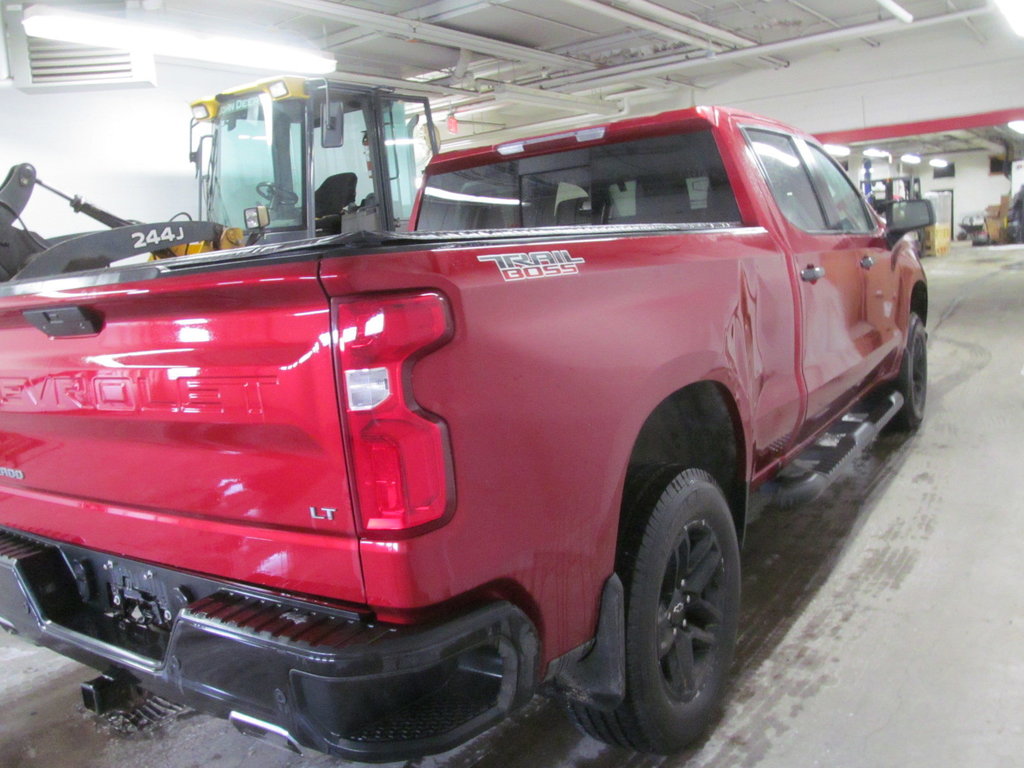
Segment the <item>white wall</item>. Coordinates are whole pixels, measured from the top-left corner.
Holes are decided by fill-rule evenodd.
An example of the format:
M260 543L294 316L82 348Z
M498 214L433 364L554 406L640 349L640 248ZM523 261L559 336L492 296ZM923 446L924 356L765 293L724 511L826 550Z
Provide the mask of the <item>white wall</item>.
M260 77L182 65L158 64L158 87L56 93L36 92L28 93L15 89L8 81L0 83L0 182L11 165L25 161L35 165L39 178L66 193L75 194L122 217L147 221L164 221L183 209L196 215L197 185L188 159L189 143L190 101ZM105 228L93 220L72 211L67 203L38 186L22 216L28 226L46 237Z
M778 55L793 60L789 68L755 70L718 84L702 81L698 73L695 84L708 86L693 93L678 93L643 105L647 112L688 106L691 98L697 103L735 107L770 116L813 133L861 128L978 113L1024 106L1024 40L1006 29L997 13L977 18L976 25L987 37L982 44L962 22L943 24L899 36L878 36L878 48L856 40L844 41L831 51L810 55L799 49Z
M984 215L986 207L999 204L1001 196L1010 194L1010 180L1002 174L990 175L989 152L971 152L950 154L947 158L955 164L955 177L934 179L930 168L921 171L922 185L922 192L951 189L954 193L953 201L954 233L964 216L971 214Z
M1002 174L989 174L989 158L995 152L973 151L949 153L941 155L955 165L955 177L935 178L933 169L925 163L915 166L897 163L891 166L885 159L872 159L872 178L876 180L893 176L916 176L921 178L921 193L940 190L953 190L953 234L965 216L976 214L984 215L986 207L999 204L1001 196L1009 194L1011 186L1009 178ZM855 153L850 159L850 176L856 180L861 179L861 156Z

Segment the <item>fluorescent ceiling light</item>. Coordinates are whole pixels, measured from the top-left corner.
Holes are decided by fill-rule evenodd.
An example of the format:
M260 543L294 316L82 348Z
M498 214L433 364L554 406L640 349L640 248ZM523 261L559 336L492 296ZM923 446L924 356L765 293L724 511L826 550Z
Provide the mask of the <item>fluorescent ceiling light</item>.
M206 34L183 29L135 22L122 19L79 13L43 5L32 5L25 9L22 24L28 36L88 45L274 71L283 71L302 74L325 74L336 70L336 61L324 53L314 50L215 34Z
M901 21L907 24L912 23L914 19L913 15L893 0L875 0L879 5L887 10L894 16Z
M999 9L1008 22L1011 29L1019 36L1024 37L1024 5L1018 0L995 0L995 4Z
M863 151L863 155L867 157L878 158L887 158L891 157L890 153L876 148L869 148Z
M1024 120L1016 120L1008 122L1007 125L1010 129L1020 134L1024 134Z
M851 153L851 149L847 146L831 144L822 145L829 154L835 157L848 157Z
M908 153L901 156L900 160L904 163L914 165L918 164L922 162L922 158L914 154Z
M943 168L948 167L949 163L947 160L940 158L934 158L929 161L929 165L935 168Z

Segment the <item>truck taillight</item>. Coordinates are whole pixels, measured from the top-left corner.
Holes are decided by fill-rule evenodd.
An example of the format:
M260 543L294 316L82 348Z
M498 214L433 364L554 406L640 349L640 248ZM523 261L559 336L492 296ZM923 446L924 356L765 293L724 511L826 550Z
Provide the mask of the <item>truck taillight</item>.
M384 295L335 304L341 377L341 403L351 463L353 495L364 534L396 535L443 519L455 500L447 427L440 418L421 409L415 401L412 390L413 366L418 359L449 341L453 331L447 300L435 292Z

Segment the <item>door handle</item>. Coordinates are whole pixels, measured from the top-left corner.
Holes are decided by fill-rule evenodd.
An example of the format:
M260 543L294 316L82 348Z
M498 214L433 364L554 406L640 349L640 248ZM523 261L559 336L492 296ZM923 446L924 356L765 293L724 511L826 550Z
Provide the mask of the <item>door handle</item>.
M800 274L802 280L813 283L822 278L825 277L825 268L818 266L809 266L802 270Z
M874 258L870 255L866 255L859 262L861 267L865 269L870 269L874 266L875 262Z

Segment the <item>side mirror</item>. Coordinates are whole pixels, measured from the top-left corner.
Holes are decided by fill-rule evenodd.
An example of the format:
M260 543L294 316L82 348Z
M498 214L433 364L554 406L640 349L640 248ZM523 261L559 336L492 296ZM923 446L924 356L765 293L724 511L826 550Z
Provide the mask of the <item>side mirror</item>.
M328 88L324 94L324 98L321 111L321 147L326 148L335 148L343 146L344 140L344 102L338 98L332 99Z
M935 223L935 213L931 201L925 200L904 200L891 202L886 205L883 212L887 223L887 240L891 248L904 235L909 232L930 226Z

